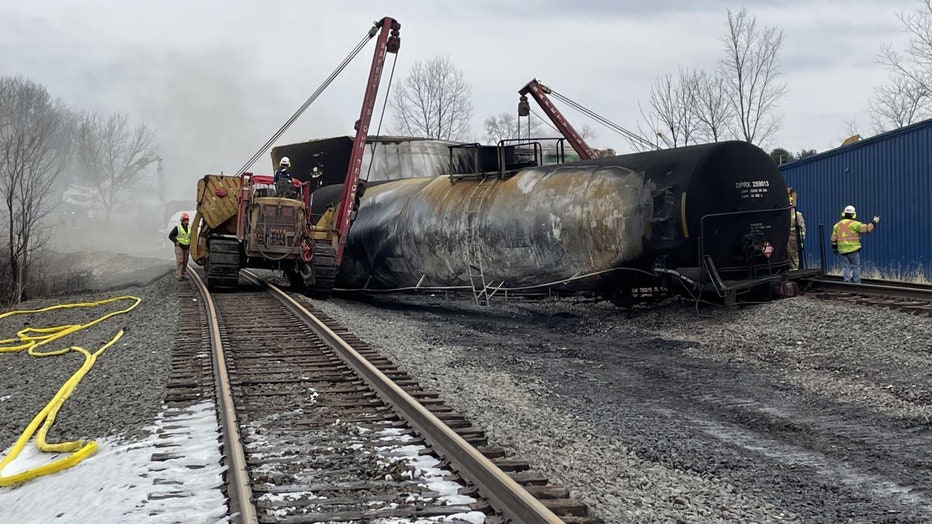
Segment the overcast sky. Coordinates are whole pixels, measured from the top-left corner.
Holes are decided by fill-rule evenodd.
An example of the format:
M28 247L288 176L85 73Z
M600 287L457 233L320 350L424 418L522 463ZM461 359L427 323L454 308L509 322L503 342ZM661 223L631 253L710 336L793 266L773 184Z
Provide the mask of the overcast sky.
M646 104L654 80L680 66L712 68L722 55L727 11L747 7L761 25L782 27L786 35L780 59L788 94L780 103L783 127L765 149L781 146L794 152L808 147L821 151L839 145L853 122L862 135L869 135L866 111L871 91L889 77L876 58L884 42L901 48L906 39L896 13L920 8L920 0L756 0L741 2L718 0L573 0L475 0L333 1L289 0L259 2L224 0L0 0L0 75L17 75L38 82L76 109L123 112L154 125L164 152L166 175L179 186L168 197L189 195L189 182L208 172L233 172L242 165L307 98L365 34L374 20L391 15L403 25L395 82L402 80L413 63L444 55L463 71L473 90L474 121L477 137L482 135L482 121L490 115L515 111L518 89L535 77L572 99L628 129L637 129L638 103ZM284 144L313 138L351 134L358 114L373 47L371 43L278 143ZM630 150L620 136L568 108L562 108L572 124L590 126L597 132L590 145ZM271 169L266 154L255 169Z

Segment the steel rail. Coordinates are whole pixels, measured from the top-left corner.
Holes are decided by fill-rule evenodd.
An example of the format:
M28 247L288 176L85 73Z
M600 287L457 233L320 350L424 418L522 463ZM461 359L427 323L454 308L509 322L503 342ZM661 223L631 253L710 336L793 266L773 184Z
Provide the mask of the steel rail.
M230 500L230 513L235 516L230 520L246 524L257 524L258 520L249 478L245 456L238 428L238 424L223 349L216 307L206 286L196 271L188 268L188 277L195 285L202 297L210 325L210 343L212 351L212 361L219 407L218 411L225 453L230 462L227 469L228 493Z
M932 301L932 286L922 284L890 281L884 280L863 280L858 284L843 282L840 277L821 277L810 280L813 287L818 289L836 291L871 296L882 296L927 301Z
M481 494L489 500L492 506L514 522L527 523L559 523L563 521L481 453L384 374L303 306L279 288L264 281L250 271L244 270L241 275L266 289L279 299L288 308L307 322L308 326L334 348L338 355L366 381L370 387L420 434L431 445L433 449L450 462L459 474L474 484Z

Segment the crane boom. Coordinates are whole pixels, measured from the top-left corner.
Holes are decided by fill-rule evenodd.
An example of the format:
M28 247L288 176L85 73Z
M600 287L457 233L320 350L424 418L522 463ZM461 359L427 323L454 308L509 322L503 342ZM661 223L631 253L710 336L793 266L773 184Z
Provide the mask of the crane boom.
M551 92L550 88L540 83L536 79L532 79L529 83L524 86L519 92L522 104L526 102L526 95L529 94L534 98L563 136L568 140L570 144L582 160L592 159L595 155L593 151L578 132L572 126L555 106L547 95Z
M356 130L340 203L338 208L335 234L339 237L335 249L335 261L338 268L341 260L352 219L352 213L358 187L365 144L376 98L387 53L397 53L400 47L400 23L391 17L384 17L373 25L370 35L380 30L375 49L359 119L355 123Z

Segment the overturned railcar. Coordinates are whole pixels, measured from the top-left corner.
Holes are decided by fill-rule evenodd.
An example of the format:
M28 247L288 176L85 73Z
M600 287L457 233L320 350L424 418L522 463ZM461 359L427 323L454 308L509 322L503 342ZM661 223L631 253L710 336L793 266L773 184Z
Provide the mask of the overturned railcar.
M726 298L778 279L787 268L786 249L790 225L785 183L768 154L745 142L724 142L505 172L408 178L369 184L361 201L338 276L337 286L346 289L378 289L468 287L487 293L491 290L545 288L571 290L593 290L616 296L626 295L635 289L654 287L695 292L713 291ZM332 198L333 189L325 187L314 193L315 206Z

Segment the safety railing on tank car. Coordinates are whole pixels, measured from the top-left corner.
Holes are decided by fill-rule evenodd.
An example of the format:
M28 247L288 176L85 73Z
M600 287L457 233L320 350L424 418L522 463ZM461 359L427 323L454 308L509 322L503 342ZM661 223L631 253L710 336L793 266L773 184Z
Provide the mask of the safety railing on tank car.
M466 178L482 178L492 175L503 177L525 168L547 165L544 147L541 141L553 141L554 156L559 164L566 163L565 138L555 138L519 139L504 139L499 141L495 150L496 155L493 168L491 156L484 154L491 151L491 147L476 143L459 144L448 146L449 152L449 167L452 174L449 178L454 181ZM469 149L472 172L456 173L458 164L456 150ZM532 160L519 159L522 147L531 149ZM512 151L513 159L509 159L509 151Z
M497 159L499 176L503 176L510 171L516 171L523 168L532 167L543 165L543 145L538 141L534 141L527 139L503 139L498 142L497 149ZM524 153L519 148L523 150L530 149L532 157L530 161L519 161L520 153ZM513 158L509 163L509 147Z
M705 289L705 280L707 275L717 294L724 299L728 294L729 290L714 263L711 255L707 254L705 241L706 235L706 221L711 219L732 218L739 216L770 214L786 215L789 222L789 213L793 206L781 208L713 213L705 215L700 219L700 234L698 243L699 290ZM767 274L763 275L758 274L757 265L748 257L749 278L768 280L781 274L775 272L769 256L765 255Z
M479 177L487 176L481 165L480 158L481 144L477 143L469 143L467 144L460 144L448 146L449 156L449 168L451 173L455 173L457 169L456 155L454 150L462 149L466 149L471 151L473 173L451 174L450 179L454 181L464 178Z
M551 163L561 164L566 163L566 158L565 145L566 139L562 137L555 137L551 138L542 138L502 139L498 143L499 171L503 173L529 167L549 165L545 152L543 142L554 142L553 149L556 162ZM533 150L533 162L521 162L518 160L519 152L518 148L523 146L530 146ZM505 153L508 146L513 146L515 149L515 161L510 163L507 161Z

